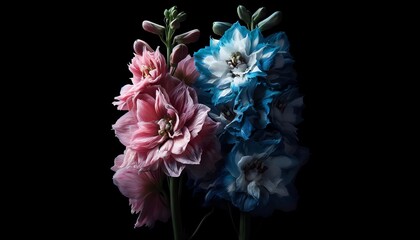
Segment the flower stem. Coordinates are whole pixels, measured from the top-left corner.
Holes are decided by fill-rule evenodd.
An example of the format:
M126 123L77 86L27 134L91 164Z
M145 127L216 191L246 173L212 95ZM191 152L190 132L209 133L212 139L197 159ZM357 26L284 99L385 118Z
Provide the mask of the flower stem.
M177 177L169 177L169 185L170 197L170 201L172 220L173 232L174 236L174 240L181 240L183 239L181 218L180 205L178 193L179 189L179 178Z
M239 240L249 240L250 224L250 217L248 213L240 211L240 223L239 236Z

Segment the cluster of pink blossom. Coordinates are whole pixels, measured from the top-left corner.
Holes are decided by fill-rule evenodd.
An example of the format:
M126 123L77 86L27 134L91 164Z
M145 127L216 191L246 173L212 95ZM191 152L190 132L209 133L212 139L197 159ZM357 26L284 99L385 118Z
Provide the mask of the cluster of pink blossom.
M190 85L196 80L199 75L194 66L194 59L189 55L187 46L183 43L175 45L168 61L160 52L159 47L154 51L145 41L137 40L134 44L134 57L129 65L129 69L133 75L131 79L132 83L122 87L121 92L114 103L121 110L127 111L113 126L116 135L125 148L124 154L117 157L113 169L115 173L113 178L121 193L129 199L133 214L140 212L136 226L153 226L156 220L167 221L170 216L169 200L162 186L165 176L178 178L185 169L190 178L199 179L209 172L219 158L213 153L218 153L220 148L216 133L218 126L208 115L209 107L199 103L195 91ZM199 32L194 30L182 36L184 42L198 37ZM146 20L142 26L146 31L150 26Z

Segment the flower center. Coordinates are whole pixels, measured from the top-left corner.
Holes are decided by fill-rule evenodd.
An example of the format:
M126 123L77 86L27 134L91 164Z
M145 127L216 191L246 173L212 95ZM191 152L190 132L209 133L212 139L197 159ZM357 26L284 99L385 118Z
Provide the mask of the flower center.
M158 124L160 128L158 131L158 134L161 136L166 136L173 133L173 131L174 121L172 119L165 117L167 118L163 118L158 121Z
M240 76L242 77L246 71L248 67L244 58L241 54L240 52L235 52L231 54L231 58L228 60L226 62L229 67L231 71L232 75L236 76Z
M253 161L245 165L243 169L242 169L245 175L246 180L250 182L256 180L258 180L259 176L263 173L269 168L263 164L262 160L255 160L257 161Z
M140 70L141 70L143 78L150 77L151 75L150 76L150 71L154 70L156 68L154 68L150 66L142 65Z

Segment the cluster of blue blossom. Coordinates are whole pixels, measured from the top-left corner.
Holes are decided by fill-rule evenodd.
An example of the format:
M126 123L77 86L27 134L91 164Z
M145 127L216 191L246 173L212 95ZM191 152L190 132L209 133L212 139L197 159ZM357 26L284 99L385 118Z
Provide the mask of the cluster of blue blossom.
M239 17L247 23L247 27L237 22L233 24L218 22L213 23L213 30L216 34L221 35L220 39L210 39L210 45L194 53L195 64L200 75L194 85L200 101L211 108L210 117L220 123L219 138L222 148L223 161L217 172L197 185L207 192L205 201L209 204L219 200L227 200L241 211L260 216L269 216L276 209L287 211L295 208L297 197L293 184L296 173L308 156L308 150L301 146L297 137L297 125L302 121L303 96L299 93L296 75L293 66L294 61L289 51L289 43L285 32L278 32L264 38L262 31L266 29L262 24L253 27L258 14L250 18L242 18L238 9ZM264 23L278 23L280 13L276 12Z

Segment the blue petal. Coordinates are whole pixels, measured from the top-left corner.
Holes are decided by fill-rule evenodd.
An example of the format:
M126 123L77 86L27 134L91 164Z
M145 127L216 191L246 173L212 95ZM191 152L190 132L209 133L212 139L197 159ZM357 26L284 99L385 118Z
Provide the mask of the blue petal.
M247 35L251 33L250 32L246 27L240 25L240 24L237 20L228 30L227 29L223 35L220 39L219 44L222 45L223 45L229 42L233 41L234 34L236 33L240 33L240 34L243 38Z
M284 32L279 32L277 33L272 34L265 39L265 42L279 47L279 51L289 52L289 42L287 36Z
M268 57L265 57L260 60L259 65L260 69L261 69L264 71L268 71L272 65L276 56L276 52L277 53L279 49L280 48L274 45L265 45L264 49L263 50L263 55L268 55Z
M195 65L199 73L206 76L211 76L212 74L209 70L208 65L203 62L206 57L210 55L213 55L213 47L211 47L207 46L207 47L201 49L194 53L194 57Z

